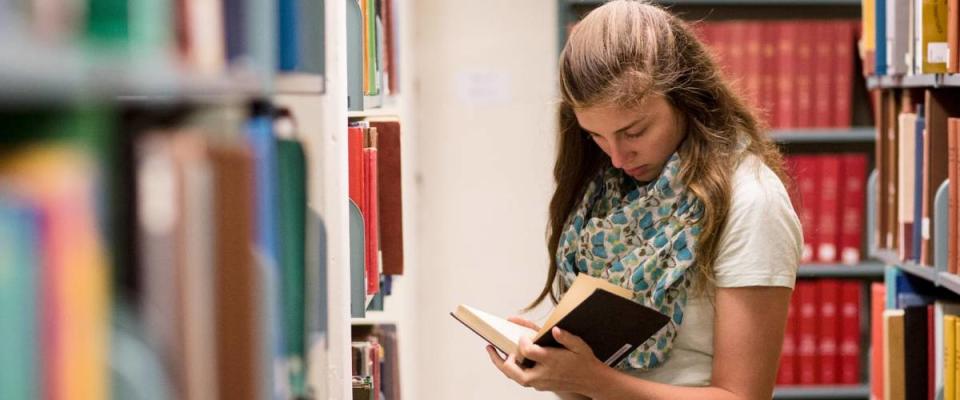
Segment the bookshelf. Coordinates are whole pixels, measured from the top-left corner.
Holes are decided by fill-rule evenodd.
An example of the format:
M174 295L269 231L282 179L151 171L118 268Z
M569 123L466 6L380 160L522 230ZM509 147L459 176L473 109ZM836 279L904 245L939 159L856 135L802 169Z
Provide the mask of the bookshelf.
M776 388L774 395L774 399L793 399L797 400L830 399L836 400L855 399L867 399L869 396L869 387L865 385L855 385L853 386L830 386L786 387Z
M392 324L410 318L413 282L397 283L385 311L355 321L350 317L350 294L348 214L347 125L350 120L384 118L410 122L412 110L399 93L391 95L389 108L347 112L347 81L354 73L348 67L347 7L353 0L326 0L311 3L300 10L301 23L311 17L309 35L298 39L323 60L320 71L296 68L278 72L274 66L278 59L266 60L270 68L258 69L257 60L245 59L212 72L180 59L173 43L125 43L120 47L91 46L84 32L57 45L26 33L31 20L7 25L14 18L27 18L14 13L9 4L0 5L0 116L0 126L9 130L12 117L23 111L55 114L64 109L108 109L96 117L116 123L110 130L89 135L95 140L125 140L123 134L139 138L143 126L129 132L125 113L134 112L144 125L157 129L195 129L189 135L206 143L242 148L247 145L247 124L259 108L286 109L296 121L295 133L272 132L275 141L296 139L309 166L305 169L306 213L318 215L326 226L325 287L308 289L301 300L306 318L326 314L324 345L312 341L305 350L304 380L314 391L315 398L351 400L351 331L354 324ZM246 2L245 31L212 30L217 40L227 42L230 35L251 35L249 46L267 43L268 53L279 58L278 28L273 20L277 5L288 0ZM141 167L133 161L115 160L108 149L100 153L91 152L92 163L121 170L103 169L110 187L97 187L97 202L107 197L104 214L123 214L114 210L138 201L136 193L115 203L112 191L128 183L113 183L111 175ZM274 357L256 365L241 365L258 371L248 380L268 383L277 375L270 365L285 355L269 343L259 343ZM402 186L412 187L414 166L412 125L405 125ZM132 242L113 230L116 221L107 221L102 246L112 252L139 251L122 247ZM401 22L397 30L398 60L407 61L411 26ZM0 166L6 161L8 138L30 140L30 133L14 132L15 136L0 135ZM414 339L412 323L401 333L404 365L414 360L406 338ZM391 0L397 20L409 18L412 8L408 0ZM262 307L264 325L287 318L277 308ZM306 253L314 250L319 233L306 228ZM407 234L406 243L409 269L413 269L413 237ZM277 277L266 274L256 282L265 292ZM408 207L402 210L409 225L403 231L413 233L414 216ZM315 297L326 293L326 310L313 309ZM415 203L415 191L403 190L406 205ZM174 36L174 27L158 22L155 28ZM229 6L229 0L183 3ZM404 75L393 77L403 86L412 74L404 70ZM11 289L0 278L0 299ZM170 7L171 15L175 2L156 2L157 7ZM204 224L214 217L205 217L193 227L212 228ZM257 203L240 194L236 203ZM277 385L262 383L261 389L272 392ZM107 262L108 276L118 267ZM269 263L257 257L257 264L265 268ZM408 398L413 391L409 386L402 386ZM0 207L7 198L6 191L0 194ZM247 393L252 397L267 398L263 393ZM0 384L0 398L9 392ZM268 335L284 336L289 332L273 332ZM220 57L228 56L225 42ZM80 391L77 396L98 398ZM6 184L8 176L0 176L0 183ZM153 284L144 277L142 286ZM134 237L138 220L133 220ZM126 0L115 2L127 6Z
M876 135L872 127L858 127L848 129L838 128L834 129L830 128L810 129L785 129L773 130L770 134L774 141L784 144L810 143L819 144L850 143L872 143L875 139Z
M876 261L866 261L856 265L811 264L802 264L798 272L798 278L839 278L844 279L883 280L884 265Z

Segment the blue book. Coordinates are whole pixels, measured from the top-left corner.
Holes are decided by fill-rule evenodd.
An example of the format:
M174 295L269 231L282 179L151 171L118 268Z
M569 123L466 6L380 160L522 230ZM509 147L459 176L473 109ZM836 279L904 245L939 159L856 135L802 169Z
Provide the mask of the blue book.
M298 0L279 0L278 5L278 22L277 26L278 32L277 36L279 53L278 56L278 69L281 71L296 71L300 68L299 19L300 6Z
M915 160L914 211L913 238L911 259L919 263L921 253L923 218L923 169L925 161L924 156L925 124L924 107L922 103L917 106L917 114L915 134L916 141L915 146Z
M893 266L887 266L885 270L884 281L884 285L886 289L885 309L896 309L901 308L900 301L902 299L908 302L916 300L910 296L922 296L911 281L909 276L897 267Z
M255 168L256 225L255 244L257 259L260 265L264 297L265 328L270 345L265 347L271 354L272 368L281 368L283 364L284 344L282 334L282 312L279 287L282 276L279 247L278 222L279 217L278 208L278 170L277 151L273 130L273 120L267 109L258 109L247 123L247 133L249 142L253 151ZM263 379L269 379L275 373L270 373ZM265 388L274 388L273 384L268 384ZM280 397L274 393L274 398Z
M40 371L37 339L39 335L37 318L38 308L36 301L37 273L40 269L39 249L40 239L36 213L24 203L5 197L0 193L0 399L33 399L38 397Z
M876 45L875 54L876 62L875 71L878 76L886 75L888 62L887 57L887 51L886 16L886 8L887 0L875 0L875 29Z

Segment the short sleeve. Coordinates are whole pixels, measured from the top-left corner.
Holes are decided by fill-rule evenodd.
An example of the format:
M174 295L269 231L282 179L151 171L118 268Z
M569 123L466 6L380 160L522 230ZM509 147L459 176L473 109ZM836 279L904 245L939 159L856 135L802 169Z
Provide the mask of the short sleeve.
M779 286L793 288L802 252L803 239L800 224L785 188L779 178L755 156L749 156L742 161L733 178L731 204L727 222L721 234L717 258L714 267L716 287Z

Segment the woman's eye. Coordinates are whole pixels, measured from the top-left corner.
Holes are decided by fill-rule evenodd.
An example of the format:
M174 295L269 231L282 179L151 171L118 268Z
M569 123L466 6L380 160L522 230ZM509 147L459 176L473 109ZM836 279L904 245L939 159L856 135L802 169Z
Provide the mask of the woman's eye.
M625 137L630 138L637 138L643 135L644 131L641 131L637 132L629 132L625 133Z

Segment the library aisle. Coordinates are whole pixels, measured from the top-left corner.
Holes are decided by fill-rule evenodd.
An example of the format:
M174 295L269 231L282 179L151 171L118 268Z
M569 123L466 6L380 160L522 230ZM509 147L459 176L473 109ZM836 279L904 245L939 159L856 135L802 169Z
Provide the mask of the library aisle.
M0 399L253 399L409 400L557 398L516 384L491 365L483 340L449 315L463 303L499 316L520 315L542 289L550 256L545 245L557 145L558 57L575 23L605 0L22 0L0 3ZM956 178L960 175L960 7L957 0L652 0L689 22L735 89L756 111L785 157L791 198L805 239L776 378L775 399L960 399L960 266ZM542 304L522 316L543 324L554 308Z

